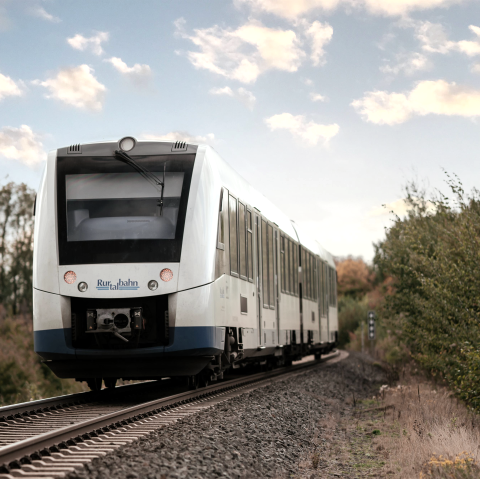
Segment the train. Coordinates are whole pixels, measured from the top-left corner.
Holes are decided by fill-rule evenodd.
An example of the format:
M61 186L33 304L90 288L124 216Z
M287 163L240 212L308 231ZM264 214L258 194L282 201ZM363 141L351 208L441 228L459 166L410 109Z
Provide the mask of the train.
M335 348L338 337L337 280L334 257L237 173L211 146L180 141L141 141L131 136L116 141L76 144L49 152L34 206L33 309L34 348L44 363L59 377L85 381L92 390L115 387L118 380L140 380L185 377L190 387L195 388L223 378L224 373L258 364L269 367L287 366L307 355L319 357Z

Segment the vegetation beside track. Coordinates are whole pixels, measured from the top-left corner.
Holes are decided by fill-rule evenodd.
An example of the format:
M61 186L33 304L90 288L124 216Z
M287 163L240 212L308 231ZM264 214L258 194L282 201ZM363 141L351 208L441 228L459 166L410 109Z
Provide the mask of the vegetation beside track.
M78 392L86 390L84 385L73 380L58 379L49 368L42 364L38 355L34 352L33 343L33 332L31 316L19 315L15 317L2 316L0 304L0 405L5 405Z

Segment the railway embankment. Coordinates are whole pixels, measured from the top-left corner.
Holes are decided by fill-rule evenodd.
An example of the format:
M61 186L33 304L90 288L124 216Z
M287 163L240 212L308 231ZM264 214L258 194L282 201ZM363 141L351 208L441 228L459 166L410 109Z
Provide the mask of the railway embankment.
M273 477L350 477L350 471L355 471L355 464L351 463L351 453L348 457L339 450L345 433L341 428L344 420L351 418L357 402L370 397L385 381L385 372L367 357L354 353L321 365L313 370L283 381L279 381L223 402L157 430L146 437L93 461L81 470L69 475L68 479L91 478L199 478L218 477L241 478Z

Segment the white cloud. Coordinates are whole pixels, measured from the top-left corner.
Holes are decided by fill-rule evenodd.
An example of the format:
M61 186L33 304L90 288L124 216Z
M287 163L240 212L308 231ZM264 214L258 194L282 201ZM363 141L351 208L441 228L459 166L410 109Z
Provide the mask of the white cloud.
M408 76L412 75L418 71L422 71L429 70L432 65L428 58L423 54L416 52L412 52L407 54L398 54L396 57L396 61L393 65L389 64L380 67L380 70L384 73L396 75L403 73Z
M242 87L234 90L227 86L222 88L212 88L210 91L211 94L217 95L221 95L233 97L237 99L241 102L248 108L252 111L256 102L256 98L253 93L249 91Z
M306 31L306 36L310 39L311 43L311 58L315 66L317 66L324 63L323 57L325 53L324 46L330 42L333 35L333 28L327 23L322 24L322 23L318 21L314 21L309 27Z
M56 23L61 22L61 19L49 13L40 5L35 5L31 7L28 10L30 14L51 22Z
M146 134L142 134L141 138L146 140L167 141L184 141L188 143L195 144L207 144L212 145L215 141L215 137L213 133L208 134L204 136L198 136L192 135L185 131L173 131L162 135Z
M77 34L73 37L67 39L67 42L75 49L83 51L89 49L96 55L102 55L104 52L101 44L109 39L109 32L97 32L97 34L87 38L80 34Z
M146 64L141 64L135 63L132 67L128 67L127 64L118 57L114 57L105 60L103 60L112 64L116 70L130 79L135 83L143 84L147 82L151 79L152 73L150 66Z
M73 67L60 70L56 77L50 78L43 82L38 80L33 82L48 89L50 93L47 97L54 98L74 107L91 110L101 110L103 105L104 98L104 94L106 90L105 86L96 79L93 74L94 69L84 64L77 67Z
M415 29L415 33L422 45L422 49L427 52L445 54L454 51L460 52L472 57L480 54L480 27L473 25L468 26L470 30L475 36L474 40L467 40L455 41L449 40L448 36L443 25L436 23L432 23L428 21L422 22L417 22L410 20L408 26L413 26Z
M472 68L472 72L476 73L480 73L480 64L474 64Z
M480 116L480 91L453 83L449 83L443 80L419 82L412 91L404 93L390 93L383 91L367 92L363 98L353 101L352 105L365 120L372 123L392 125L402 123L415 115L422 115L432 114L452 116L475 117Z
M219 88L212 88L210 91L211 94L218 95L222 95L234 97L234 93L233 91L230 87L226 86L227 87Z
M26 125L21 125L20 128L8 127L4 127L0 129L0 155L6 158L17 160L29 166L34 166L43 161L46 157L43 147L38 134L34 133L30 127Z
M465 3L469 0L236 0L236 4L246 4L254 10L270 13L292 20L298 18L315 11L329 12L341 6L349 7L354 6L364 8L372 14L383 15L404 15L413 11L424 10L441 7L445 8L453 4Z
M367 215L369 217L375 217L388 216L392 213L400 217L404 216L412 209L412 205L408 203L406 199L402 198L389 203L384 204L380 207L376 207L371 210ZM432 213L436 211L435 204L430 201L426 201L426 212ZM412 199L417 203L418 198L414 197Z
M2 74L0 74L0 102L4 98L8 96L22 96L23 92L18 83L17 83L9 77Z
M187 52L187 57L195 68L208 70L219 75L245 83L254 83L261 73L273 69L291 72L296 72L306 54L300 47L300 41L294 31L269 28L256 21L252 20L235 30L222 28L218 26L202 29L196 29L193 34L188 34L185 30L185 20L181 18L175 22L177 36L190 40L199 50Z
M310 96L311 100L314 102L318 101L323 102L327 100L327 98L321 94L311 93Z
M274 131L278 129L286 129L293 135L305 141L312 146L316 145L321 140L326 143L339 132L339 127L337 124L325 125L319 124L312 121L307 121L304 115L299 115L295 116L289 113L281 113L265 119L265 122L271 131Z

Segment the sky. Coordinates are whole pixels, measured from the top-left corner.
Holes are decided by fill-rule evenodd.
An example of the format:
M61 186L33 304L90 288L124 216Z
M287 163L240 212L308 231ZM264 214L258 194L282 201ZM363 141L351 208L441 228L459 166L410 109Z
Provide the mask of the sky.
M119 139L128 135L140 139L184 140L209 143L233 168L335 256L360 256L370 262L374 253L373 244L381 240L392 220L391 212L404 213L404 185L411 180L445 191L445 172L457 174L468 191L477 184L480 129L480 2L476 0L81 0L0 0L0 182L24 182L37 190L47 152L70 144Z

